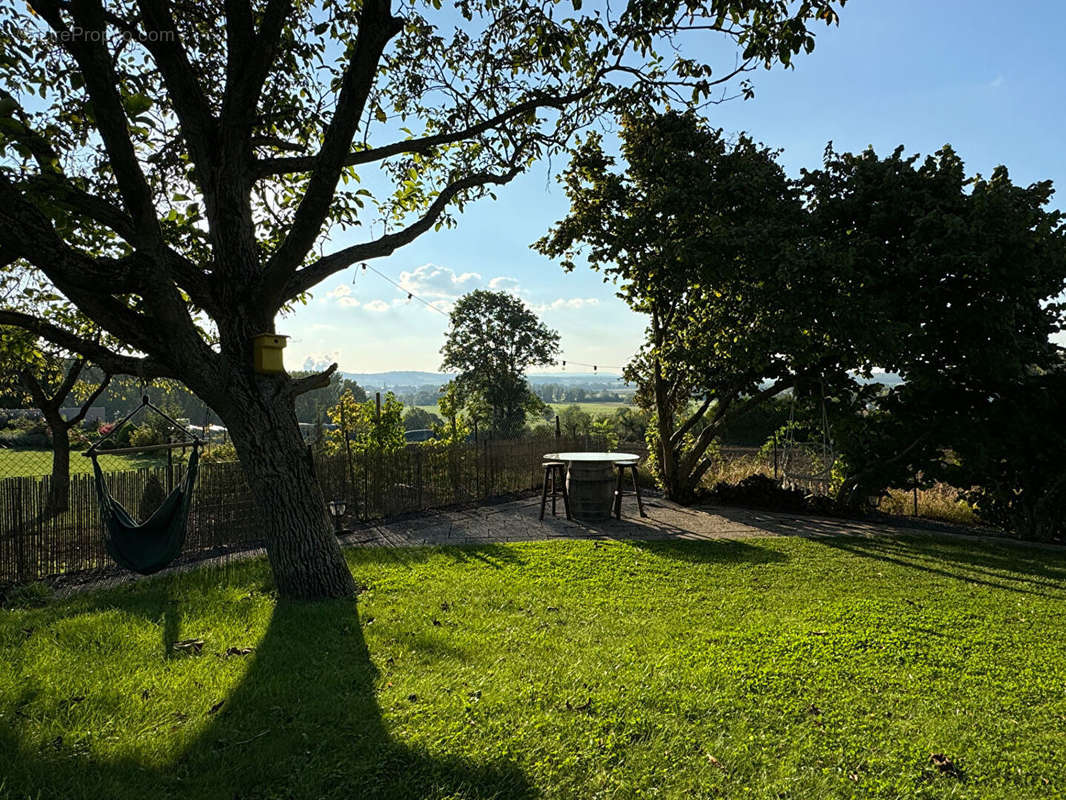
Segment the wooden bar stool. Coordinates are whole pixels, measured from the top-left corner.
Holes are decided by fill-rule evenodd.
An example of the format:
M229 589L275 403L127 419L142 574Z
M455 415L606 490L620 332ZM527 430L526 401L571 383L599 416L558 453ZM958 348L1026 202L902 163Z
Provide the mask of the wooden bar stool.
M639 487L637 471L637 460L615 462L617 473L617 482L614 500L614 514L617 519L621 519L621 505L624 492L623 483L624 474L627 469L631 471L632 488L637 500L638 508L640 517L647 517L643 507L642 499Z
M566 517L568 520L572 519L569 503L569 498L566 486L566 464L561 461L544 461L542 465L544 472L541 507L539 519L543 521L548 494L548 484L551 483L551 495L552 515L556 516L557 511L556 500L560 484Z

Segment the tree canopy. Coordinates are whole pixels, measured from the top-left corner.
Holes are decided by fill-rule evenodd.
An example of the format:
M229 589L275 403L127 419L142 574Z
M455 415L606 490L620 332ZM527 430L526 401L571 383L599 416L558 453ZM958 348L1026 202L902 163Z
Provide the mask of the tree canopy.
M852 408L845 493L874 494L899 474L913 475L917 464L932 464L966 428L959 425L1010 386L1056 364L1061 352L1048 338L1063 327L1062 293L1066 288L1066 230L1059 212L1048 209L1050 182L1017 187L1002 166L988 178L966 176L962 162L949 146L924 159L904 156L902 147L884 159L871 150L854 156L827 149L822 168L788 179L771 151L742 135L731 141L689 112L625 119L620 171L595 135L585 139L564 177L572 212L534 246L572 269L578 253L618 283L622 298L650 317L646 346L627 372L640 386L638 397L656 413L650 433L660 479L673 497L690 499L711 462L707 449L728 420L788 389L802 397L816 388ZM900 373L903 385L879 393L860 387L855 378L877 368Z

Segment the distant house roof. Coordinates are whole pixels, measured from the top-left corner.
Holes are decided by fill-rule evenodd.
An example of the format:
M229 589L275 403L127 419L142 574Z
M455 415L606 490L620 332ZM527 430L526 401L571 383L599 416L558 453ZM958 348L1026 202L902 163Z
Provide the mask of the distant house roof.
M102 406L93 406L87 410L84 420L86 422L102 422L106 421L106 409ZM68 420L80 413L80 407L72 407L70 408L61 408L60 413L64 420Z

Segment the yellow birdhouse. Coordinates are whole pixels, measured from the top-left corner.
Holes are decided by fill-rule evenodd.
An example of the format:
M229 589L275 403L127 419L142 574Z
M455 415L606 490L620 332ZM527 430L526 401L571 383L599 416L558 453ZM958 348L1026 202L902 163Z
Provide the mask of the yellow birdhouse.
M285 371L283 363L283 350L286 345L287 336L270 333L253 336L254 370L258 373L268 374L273 373L281 373Z

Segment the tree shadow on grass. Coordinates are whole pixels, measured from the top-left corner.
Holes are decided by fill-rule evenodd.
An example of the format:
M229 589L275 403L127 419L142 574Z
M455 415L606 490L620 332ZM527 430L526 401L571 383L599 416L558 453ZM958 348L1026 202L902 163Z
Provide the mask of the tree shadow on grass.
M840 551L970 583L1021 593L1053 597L1066 597L1066 549L1028 544L1005 539L1001 543L984 537L896 528L879 523L776 514L715 506L715 514L773 534L799 536Z
M977 585L1024 594L1066 599L1066 573L1063 555L1008 546L998 546L979 541L940 540L927 535L905 535L900 537L817 536L814 540L826 546L852 554Z
M180 752L166 753L165 767L132 759L96 760L57 741L54 747L28 744L33 735L23 729L30 717L0 725L0 763L8 763L7 779L0 775L0 797L57 796L59 786L63 797L184 797L252 800L258 798L439 798L443 799L532 798L534 791L519 768L503 760L482 765L459 757L436 755L393 739L385 724L377 702L376 671L367 649L355 600L313 603L277 602L266 632L251 654L229 656L249 660L246 674L217 707L188 709L189 718L210 719L197 737ZM163 586L128 597L110 595L96 606L141 615L158 623L168 652L178 634L177 608ZM114 721L100 720L100 732L103 736ZM205 654L201 658L225 658L222 653Z

